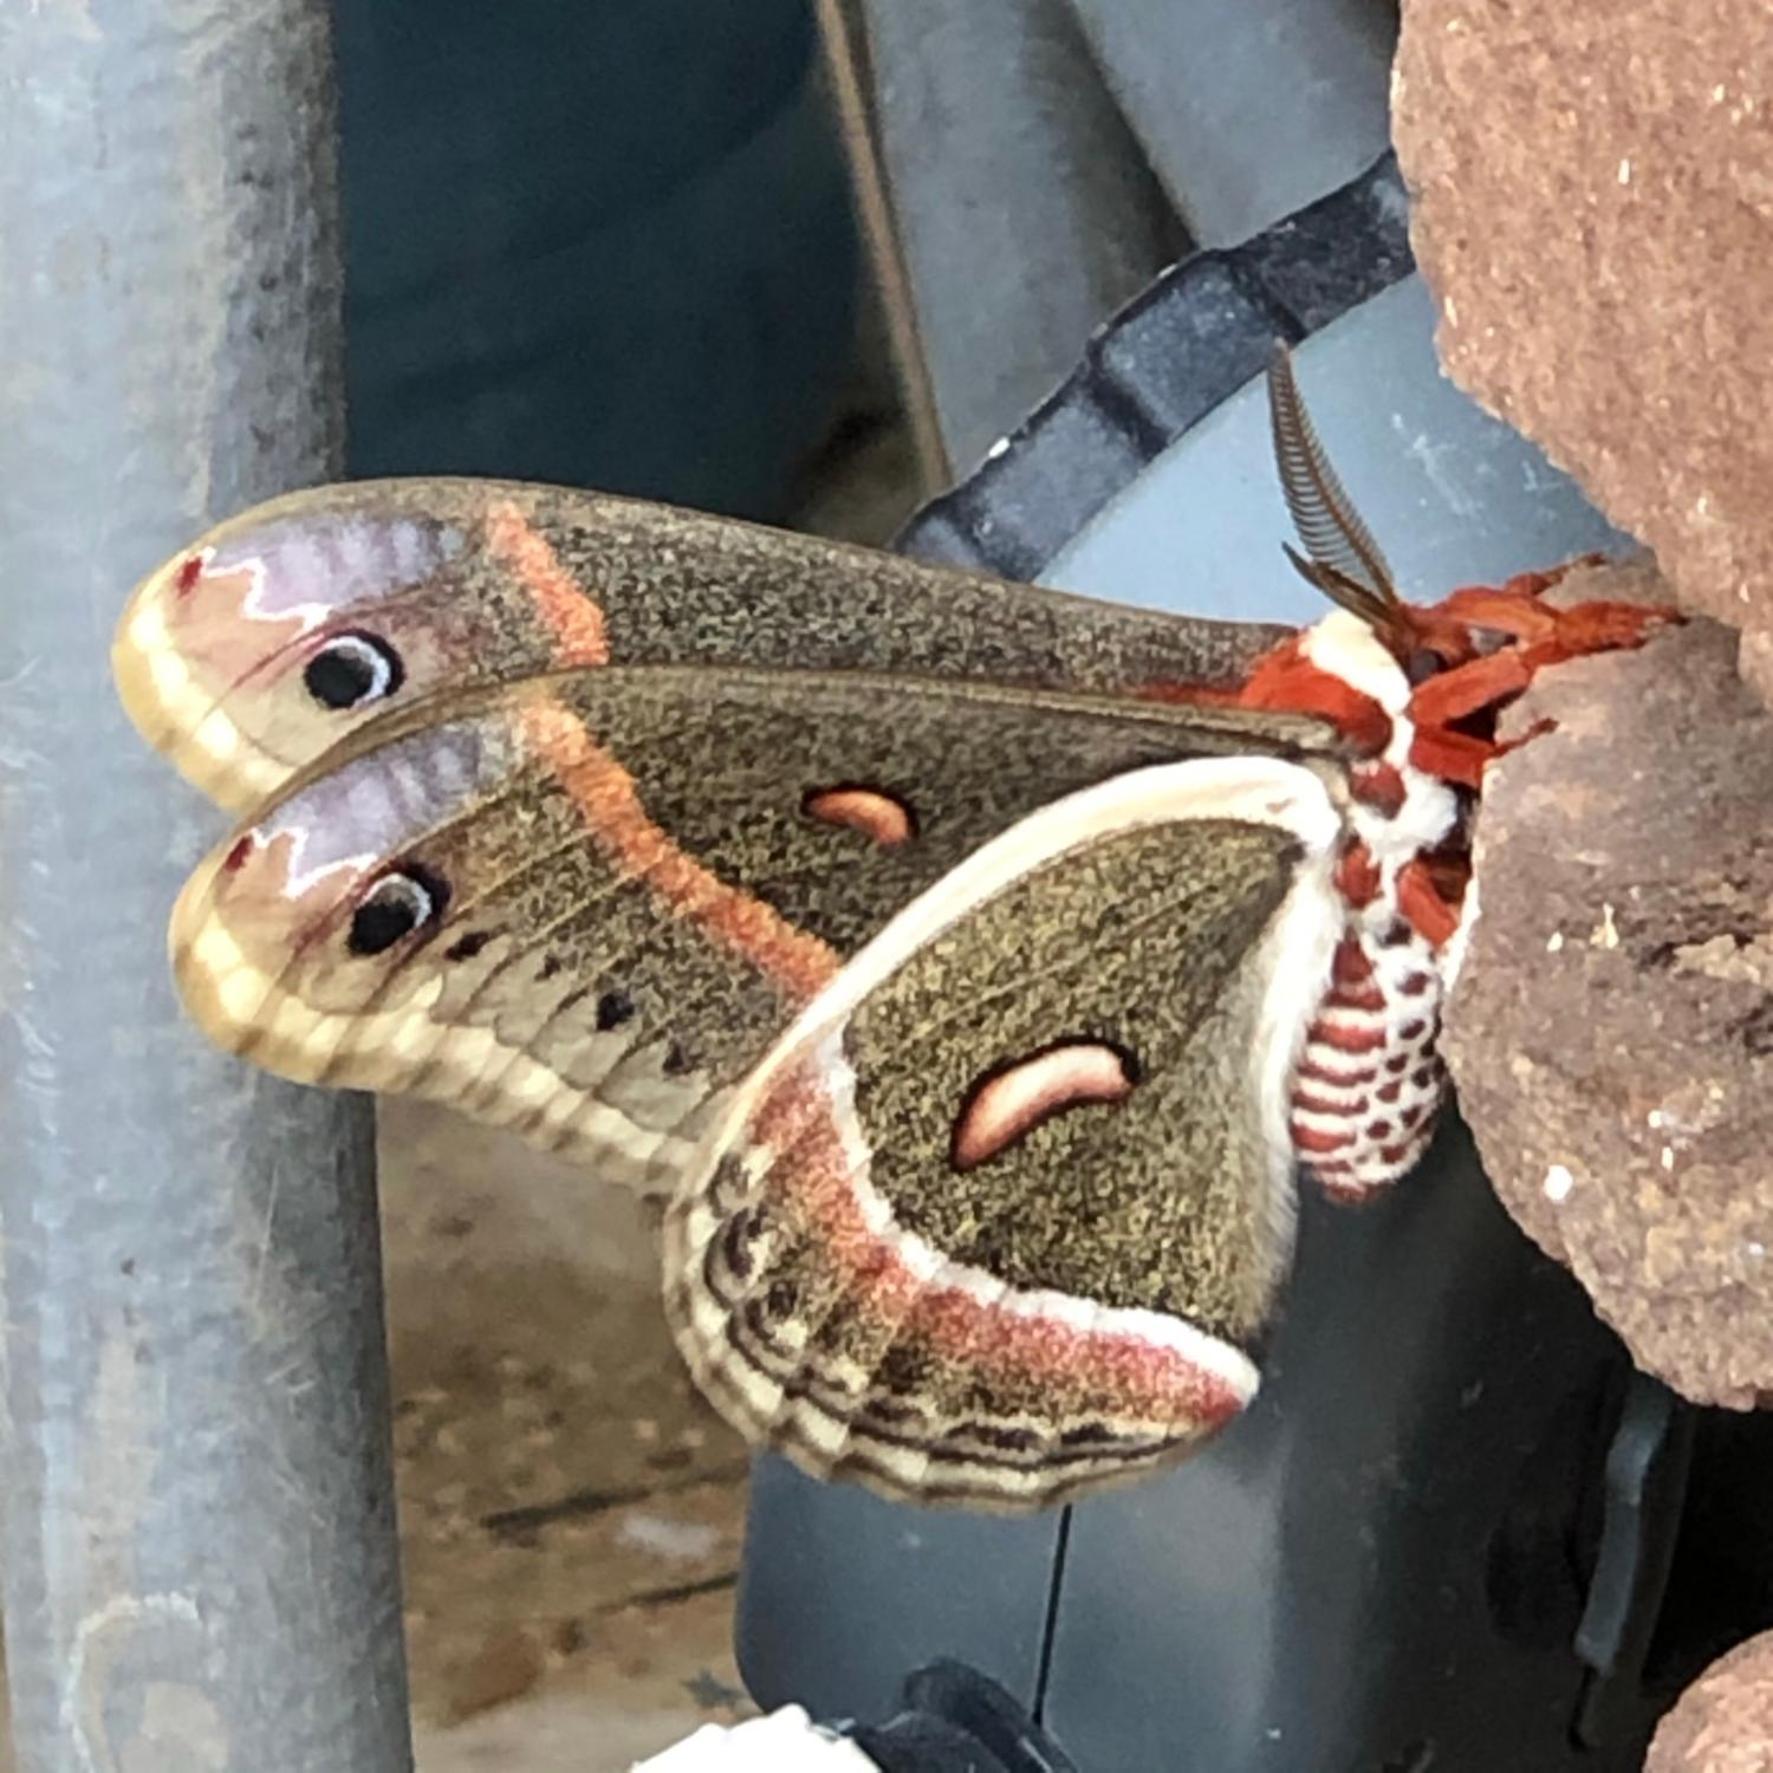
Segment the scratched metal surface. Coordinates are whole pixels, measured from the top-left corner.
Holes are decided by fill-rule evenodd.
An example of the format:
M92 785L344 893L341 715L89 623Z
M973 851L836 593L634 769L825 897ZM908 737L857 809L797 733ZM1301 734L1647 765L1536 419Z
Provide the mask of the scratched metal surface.
M130 732L107 679L108 634L133 578L191 534L246 503L335 472L340 458L338 281L326 6L322 0L36 0L0 12L0 222L8 273L0 281L0 505L0 1407L5 1622L19 1772L394 1773L410 1766L391 1495L370 1118L366 1103L282 1086L210 1052L177 1013L160 935L173 891L220 824Z

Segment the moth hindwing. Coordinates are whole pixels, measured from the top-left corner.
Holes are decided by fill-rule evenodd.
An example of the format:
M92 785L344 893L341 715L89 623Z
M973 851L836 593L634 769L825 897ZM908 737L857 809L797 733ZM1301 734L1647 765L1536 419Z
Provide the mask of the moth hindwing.
M804 1011L706 1135L667 1221L667 1306L680 1347L702 1387L735 1425L817 1473L855 1476L888 1494L1014 1510L1043 1506L1147 1472L1180 1456L1242 1407L1256 1387L1255 1357L1292 1245L1291 1067L1343 927L1332 877L1342 820L1321 776L1296 762L1245 756L1152 765L1078 792L1007 829L894 918Z

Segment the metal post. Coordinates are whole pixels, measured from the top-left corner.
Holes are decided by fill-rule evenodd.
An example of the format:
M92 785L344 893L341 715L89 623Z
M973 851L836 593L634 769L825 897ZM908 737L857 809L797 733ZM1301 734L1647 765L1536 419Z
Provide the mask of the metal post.
M1243 0L1073 0L1077 18L1108 83L1194 239L1202 246L1233 246L1353 179L1385 151L1389 139L1388 90L1398 20L1392 0Z
M1064 377L1095 327L1181 251L1185 239L1150 168L1092 65L1067 0L829 0L820 8L844 97L846 69L868 96L844 107L849 133L870 126L875 136L857 166L878 262L886 260L885 295L898 298L900 337L914 342L929 387L947 463L964 473Z
M0 20L0 802L0 1398L5 1626L20 1773L395 1773L410 1766L369 1107L272 1083L209 1052L181 1021L166 974L161 927L176 886L220 823L143 750L115 704L106 670L109 633L133 578L207 523L258 498L338 471L342 430L338 250L328 9L324 0L13 0Z

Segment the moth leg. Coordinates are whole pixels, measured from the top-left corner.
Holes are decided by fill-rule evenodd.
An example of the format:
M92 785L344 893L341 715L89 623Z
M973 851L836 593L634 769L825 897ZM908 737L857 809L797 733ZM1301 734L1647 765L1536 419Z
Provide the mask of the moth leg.
M1670 609L1596 600L1558 609L1539 602L1537 591L1518 593L1508 587L1494 590L1468 586L1437 605L1436 615L1455 614L1460 621L1510 635L1517 643L1452 666L1415 687L1408 710L1416 730L1411 749L1412 763L1452 784L1477 789L1485 765L1533 734L1504 743L1455 729L1455 723L1498 708L1528 687L1540 670L1589 654L1637 648L1656 627L1681 618ZM1558 575L1527 575L1555 583Z
M1545 603L1543 595L1577 567L1600 563L1602 556L1586 556L1551 571L1516 575L1500 587L1469 586L1456 589L1433 607L1432 616L1499 633L1532 646L1550 646L1551 654L1535 661L1535 668L1593 652L1635 647L1656 627L1680 619L1677 612L1665 607L1595 599L1562 607Z
M1415 688L1408 703L1409 718L1418 729L1442 727L1496 705L1527 688L1536 667L1531 649L1507 648L1440 673Z
M1683 619L1674 608L1600 600L1592 600L1556 610L1557 625L1549 643L1551 656L1537 660L1535 667L1600 652L1633 649L1642 645L1657 627L1678 623Z
M1435 949L1443 949L1459 929L1462 894L1452 898L1446 889L1457 883L1439 880L1428 858L1418 856L1410 861L1399 871L1396 890L1398 910L1409 924Z

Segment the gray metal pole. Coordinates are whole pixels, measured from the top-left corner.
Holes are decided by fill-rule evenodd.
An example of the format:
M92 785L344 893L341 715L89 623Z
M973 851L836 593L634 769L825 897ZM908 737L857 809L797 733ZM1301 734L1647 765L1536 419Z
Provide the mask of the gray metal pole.
M369 1107L272 1083L209 1052L181 1021L165 971L162 925L176 885L220 824L134 739L107 681L108 636L133 578L201 527L255 499L338 471L342 430L338 252L328 10L323 0L13 0L0 8L0 991L0 1380L5 1628L20 1773L395 1773L409 1764Z
M963 474L1068 373L1093 329L1181 251L1185 239L1144 156L1102 84L1067 0L846 0L823 11L844 21L870 85L881 208L890 215L912 332L922 355L949 464Z
M1172 0L1073 0L1076 14L1106 79L1196 243L1206 247L1237 244L1356 177L1384 151L1389 139L1388 91L1397 20L1392 0Z

